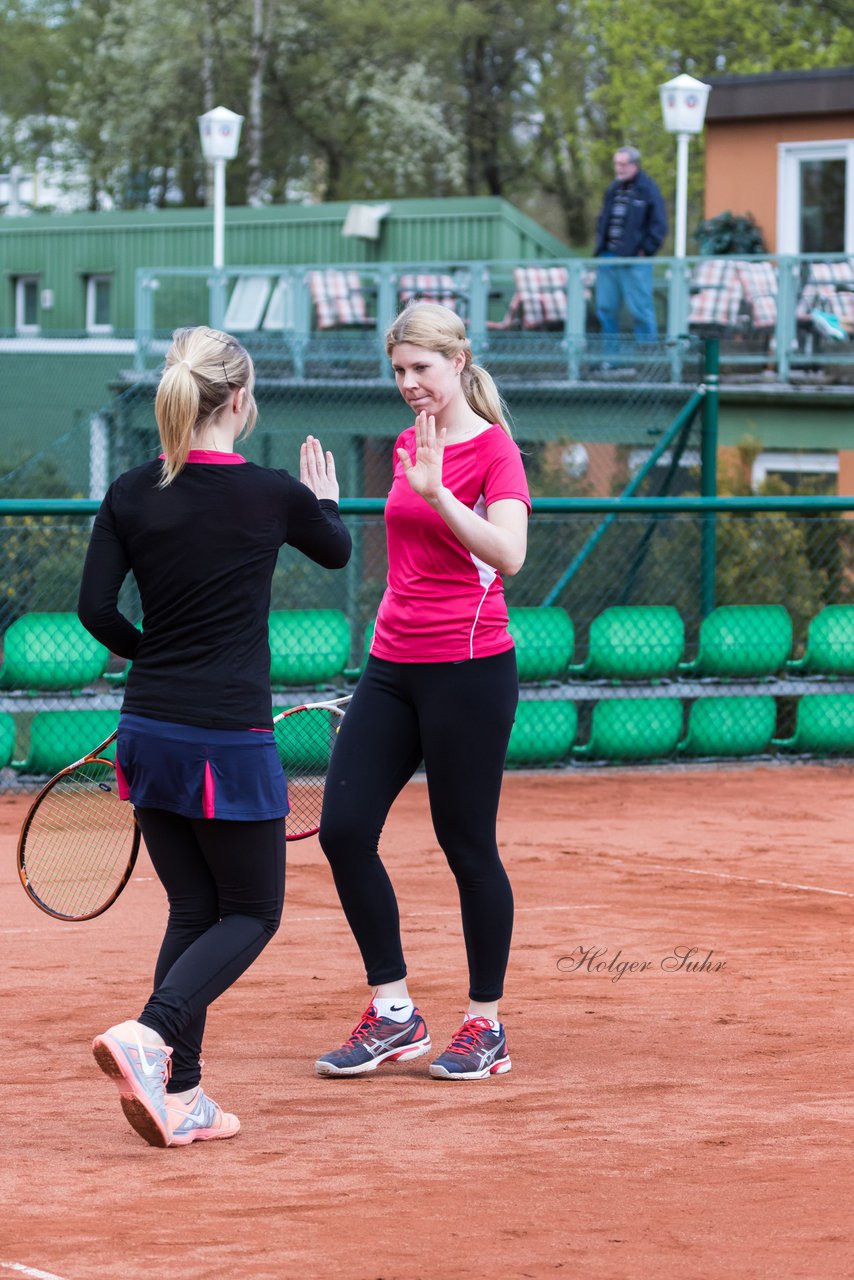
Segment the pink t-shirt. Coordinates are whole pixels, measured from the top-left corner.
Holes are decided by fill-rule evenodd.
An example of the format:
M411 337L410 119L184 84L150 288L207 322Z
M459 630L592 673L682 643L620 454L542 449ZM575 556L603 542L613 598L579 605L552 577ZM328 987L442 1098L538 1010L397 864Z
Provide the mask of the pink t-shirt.
M507 611L500 574L467 550L438 513L412 490L396 452L400 446L415 460L415 426L401 433L395 445L393 481L385 509L389 568L386 588L378 613L370 653L381 659L406 663L457 661L494 655L514 647L507 628ZM532 509L519 448L498 423L469 440L445 446L443 460L443 483L460 501L485 519L488 505L503 499L518 499Z

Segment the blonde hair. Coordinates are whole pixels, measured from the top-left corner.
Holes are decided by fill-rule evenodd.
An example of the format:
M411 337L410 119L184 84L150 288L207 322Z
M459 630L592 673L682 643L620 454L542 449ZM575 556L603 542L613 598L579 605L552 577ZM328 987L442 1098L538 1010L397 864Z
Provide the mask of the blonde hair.
M201 326L175 330L155 399L155 414L164 455L160 487L165 487L172 483L184 467L191 446L193 431L206 423L222 409L235 389L245 389L247 394L247 421L241 436L249 435L257 419L257 407L253 394L255 371L251 357L235 338L218 330Z
M386 333L386 352L390 357L395 346L406 343L439 353L451 360L461 352L465 354L465 364L461 374L461 383L465 398L471 409L480 417L491 423L498 423L512 437L509 415L492 377L485 369L473 362L471 346L462 320L456 312L440 304L426 301L413 301L404 308Z

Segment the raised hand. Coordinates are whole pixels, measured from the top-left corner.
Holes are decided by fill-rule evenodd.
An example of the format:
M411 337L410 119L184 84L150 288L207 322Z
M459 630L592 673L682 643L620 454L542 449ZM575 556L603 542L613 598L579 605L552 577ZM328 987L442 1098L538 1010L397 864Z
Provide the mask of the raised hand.
M407 479L414 491L429 501L436 500L442 489L442 467L446 436L446 428L441 429L437 434L434 416L422 412L417 415L415 424L416 456L414 464L405 448L398 448L397 453Z
M300 446L300 480L320 499L330 499L337 502L339 497L339 487L336 476L334 460L331 451L324 452L319 441L310 434Z

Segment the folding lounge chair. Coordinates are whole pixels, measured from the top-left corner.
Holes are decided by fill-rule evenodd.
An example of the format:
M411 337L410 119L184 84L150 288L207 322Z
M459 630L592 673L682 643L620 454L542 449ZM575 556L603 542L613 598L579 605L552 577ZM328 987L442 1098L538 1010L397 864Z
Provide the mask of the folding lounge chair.
M515 291L509 303L507 312L503 320L489 323L488 328L502 329L520 326L527 330L537 330L563 328L566 321L568 276L567 270L563 267L516 267L513 272Z
M315 310L316 324L319 331L347 327L365 328L374 326L376 321L368 315L364 291L360 275L357 271L347 271L331 268L322 270L313 270L308 273L308 283Z
M710 336L721 336L734 332L738 327L743 290L734 261L722 258L710 258L696 264L693 274L689 299L688 328Z
M456 282L451 275L444 273L403 273L399 279L399 299L402 306L415 299L439 303L456 312L460 312L460 300Z
M767 332L775 329L777 321L777 273L773 264L767 261L755 262L740 261L734 264L750 318L750 327L753 332Z
M854 337L854 263L844 260L833 262L810 262L808 270L808 275L796 307L797 320L801 326L836 340L846 341Z

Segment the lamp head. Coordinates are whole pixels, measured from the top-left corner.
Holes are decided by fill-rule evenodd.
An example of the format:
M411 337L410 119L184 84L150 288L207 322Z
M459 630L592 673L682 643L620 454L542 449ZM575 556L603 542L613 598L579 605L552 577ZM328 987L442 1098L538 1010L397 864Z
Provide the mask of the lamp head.
M210 161L219 159L230 160L236 156L239 144L243 117L219 105L198 118L202 150L206 159Z
M682 74L660 86L659 90L665 129L672 133L700 134L703 127L710 86L686 74Z

